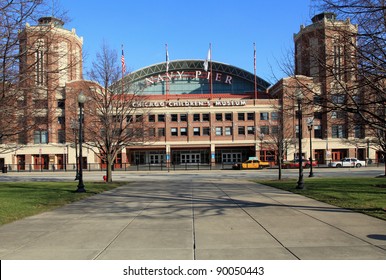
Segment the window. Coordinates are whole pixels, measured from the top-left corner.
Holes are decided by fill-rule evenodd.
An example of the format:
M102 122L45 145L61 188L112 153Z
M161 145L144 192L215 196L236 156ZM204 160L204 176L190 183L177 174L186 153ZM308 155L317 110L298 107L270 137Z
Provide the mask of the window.
M335 104L345 104L345 96L342 94L333 94L332 97L332 102Z
M247 113L247 120L254 120L255 118L255 114L253 113Z
M317 138L322 139L322 126L320 125L314 125L314 138Z
M222 113L216 113L215 117L216 115L216 118L217 121L222 121L223 120L222 117Z
M314 112L314 119L318 119L321 120L323 115L322 112Z
M63 99L59 99L57 103L57 107L60 109L65 109L65 100Z
M207 113L203 114L202 115L202 121L209 121L210 119L210 115Z
M230 121L232 121L232 113L225 113L225 120Z
M225 127L225 135L229 136L232 135L232 127Z
M158 128L158 136L160 137L164 137L165 135L165 128Z
M279 133L279 126L275 125L273 126L271 126L271 134L274 135L278 135Z
M238 129L238 135L245 135L245 126L239 126Z
M38 130L40 131L34 131L34 144L47 144L48 142L48 132L43 130Z
M65 130L58 130L58 143L61 143L62 144L66 142L65 135Z
M65 117L58 117L58 124L65 125Z
M361 125L355 125L354 128L354 138L356 138L363 139L364 137L364 133L363 126Z
M255 131L255 127L253 126L249 126L248 125L247 130L248 135L254 135Z
M180 121L182 122L186 122L187 120L187 114L180 114Z
M155 128L149 128L149 136L154 137L155 135Z
M271 119L274 120L278 120L279 118L279 113L277 112L272 112L271 115Z
M243 113L238 113L238 120L240 121L244 121L245 119L245 114Z
M314 105L323 105L323 98L321 96L317 95L316 94L313 98L313 101Z
M142 122L142 120L143 116L141 115L136 115L136 122Z
M27 144L27 136L26 132L22 132L18 134L18 144ZM2 140L1 138L0 140Z
M183 136L187 136L188 132L187 134L187 128L185 127L181 128L180 129L180 135Z
M208 136L210 135L210 128L208 127L204 127L203 130L203 135Z
M171 128L171 136L178 136L178 129L176 128Z
M269 135L269 126L261 126L260 129L260 133L264 134L265 135Z
M332 125L332 138L347 138L346 130L344 125Z
M200 136L200 128L198 127L194 127L193 130L193 135L196 136Z
M223 132L223 128L221 127L217 127L215 128L216 132L216 136L222 136Z
M173 122L177 122L178 120L178 115L176 114L171 114L171 121Z
M332 111L331 114L331 118L334 119L341 119L345 118L346 114L345 112L341 111Z
M158 122L165 122L165 115L163 114L159 114L158 117Z
M127 115L126 119L127 123L132 123L133 121L133 116L131 115Z
M193 121L200 121L200 114L193 114Z
M260 114L260 119L263 120L269 120L269 113L267 112L263 112L261 113Z
M155 116L156 115L153 114L149 115L149 122L155 122Z

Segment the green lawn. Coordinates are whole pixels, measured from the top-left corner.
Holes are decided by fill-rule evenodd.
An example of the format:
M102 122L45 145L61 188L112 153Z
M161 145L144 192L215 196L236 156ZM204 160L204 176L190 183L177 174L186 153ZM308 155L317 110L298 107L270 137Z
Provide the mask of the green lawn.
M29 216L53 209L61 206L87 197L104 191L109 190L124 184L125 183L114 183L110 184L91 182L85 183L87 192L85 193L75 193L77 182L1 182L0 185L0 225L7 223Z
M281 181L261 180L256 181L256 182L271 186L309 197L326 203L366 214L386 220L386 178L307 178L305 181L306 190L297 190L296 188L297 180L285 180Z

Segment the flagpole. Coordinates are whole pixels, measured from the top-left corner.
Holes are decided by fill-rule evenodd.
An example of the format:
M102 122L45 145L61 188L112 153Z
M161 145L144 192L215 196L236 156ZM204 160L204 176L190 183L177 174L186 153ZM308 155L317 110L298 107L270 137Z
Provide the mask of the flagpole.
M213 74L212 67L212 47L211 42L209 46L210 56L210 100L214 99L213 98L213 82L212 75L213 77L212 72Z
M256 45L257 44L253 43L254 49L254 101L255 99L254 103L256 104L257 94L257 85L256 68Z
M166 56L166 79L165 77L166 81L166 100L168 100L170 88L168 87L170 86L169 83L168 75L169 67L169 59L168 48L168 44L165 44Z
M122 69L122 80L121 78L122 84L122 94L124 94L124 75L126 71L126 67L125 62L124 53L123 44L121 45L122 51L121 59Z

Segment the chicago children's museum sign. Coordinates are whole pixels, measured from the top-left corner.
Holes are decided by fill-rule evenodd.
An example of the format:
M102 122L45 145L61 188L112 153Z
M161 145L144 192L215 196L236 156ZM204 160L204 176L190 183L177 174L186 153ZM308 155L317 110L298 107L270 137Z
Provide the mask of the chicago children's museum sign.
M246 101L240 100L229 100L225 101L219 100L221 101L140 101L136 102L136 101L132 102L132 107L139 108L144 108L167 107L206 107L217 106L215 107L224 106L244 106L246 105Z

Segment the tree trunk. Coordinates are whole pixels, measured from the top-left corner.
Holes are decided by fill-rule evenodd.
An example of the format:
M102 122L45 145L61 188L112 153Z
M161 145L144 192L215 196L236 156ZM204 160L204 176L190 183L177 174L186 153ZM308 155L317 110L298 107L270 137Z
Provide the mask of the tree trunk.
M107 159L106 178L107 178L106 181L107 183L111 183L112 181L112 165L113 163L111 155L107 155Z
M282 158L283 157L279 156L278 161L278 165L279 171L278 176L278 180L282 180L282 168L281 164L282 162Z

